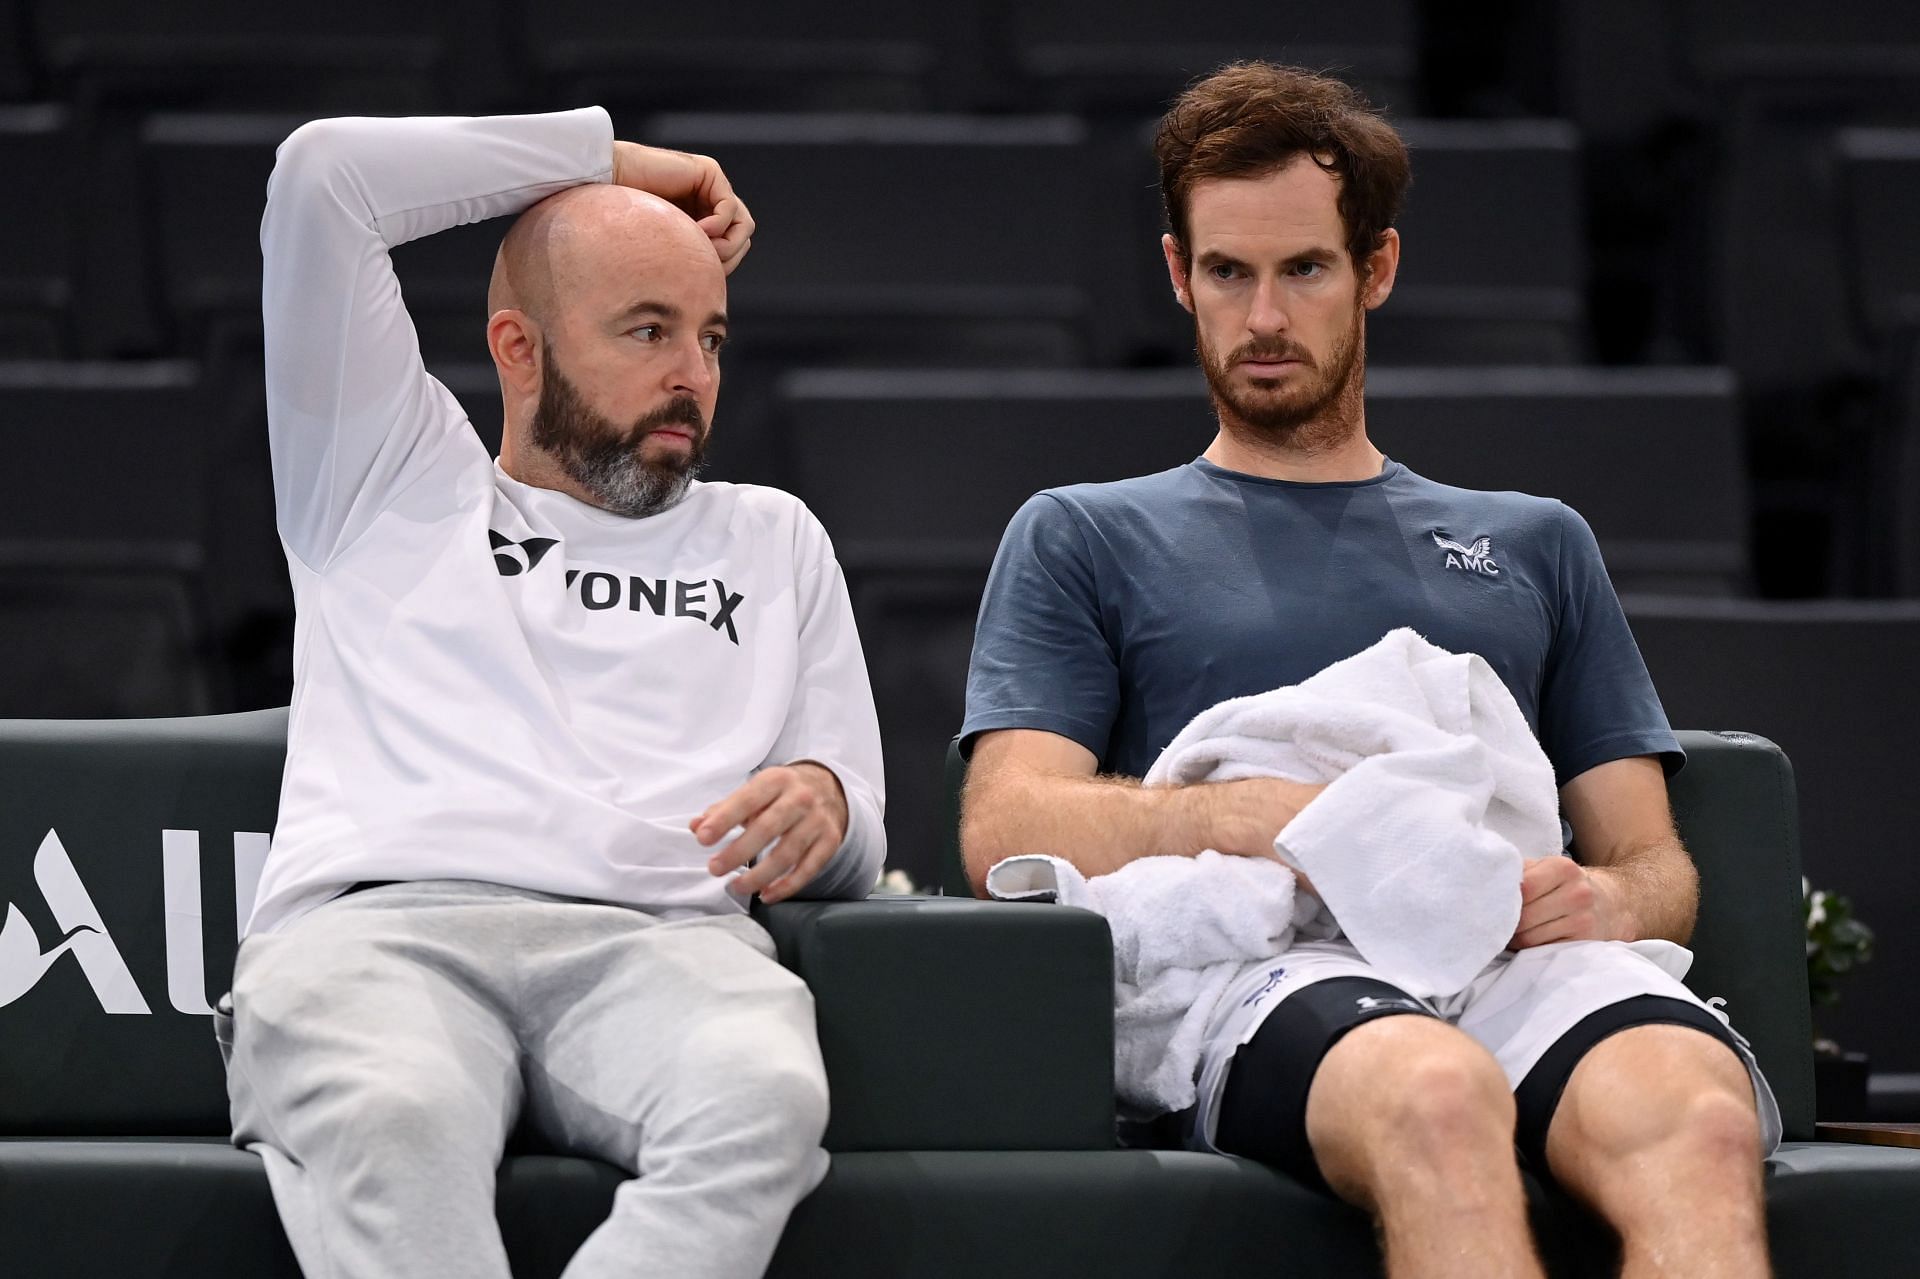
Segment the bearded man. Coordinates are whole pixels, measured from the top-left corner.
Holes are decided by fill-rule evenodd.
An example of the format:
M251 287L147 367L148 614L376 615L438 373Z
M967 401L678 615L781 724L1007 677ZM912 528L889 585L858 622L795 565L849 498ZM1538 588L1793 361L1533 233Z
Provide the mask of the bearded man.
M568 1277L760 1275L792 1208L825 1174L826 1087L810 995L747 912L749 898L864 897L885 857L878 725L843 579L821 525L789 494L694 479L711 430L727 328L725 279L747 252L754 223L714 160L616 142L604 110L518 117L314 121L280 147L262 225L266 375L278 521L297 602L296 678L279 824L217 1027L228 1055L235 1142L262 1155L288 1236L307 1276L508 1277L494 1210L496 1165L516 1125L550 1147L603 1159L635 1175L566 1270ZM485 334L504 396L504 448L489 458L453 396L426 372L388 255L392 246L469 221L518 213L494 264Z
M1627 1275L1758 1276L1767 1272L1760 1161L1780 1136L1777 1109L1743 1042L1689 990L1630 944L1689 936L1698 879L1672 824L1665 777L1683 761L1583 519L1553 499L1443 487L1386 458L1367 438L1364 395L1366 313L1388 302L1401 256L1394 220L1411 177L1403 141L1350 87L1330 78L1258 63L1230 66L1187 89L1162 121L1156 144L1169 229L1161 241L1175 297L1191 314L1218 430L1202 457L1164 474L1042 492L1015 515L996 559L977 626L962 740L971 753L961 841L976 886L1003 857L1046 851L1093 877L1149 855L1275 855L1275 837L1324 788L1275 778L1147 788L1137 780L1187 722L1215 703L1297 683L1408 625L1444 649L1484 656L1511 692L1554 766L1571 849L1527 849L1511 948L1454 999L1419 1000L1385 982L1344 938L1311 941L1249 966L1217 1004L1196 1077L1197 1106L1170 1119L1188 1145L1266 1161L1375 1214L1393 1276L1539 1276L1519 1167L1560 1183L1619 1230ZM1536 963L1511 965L1514 951L1559 948Z

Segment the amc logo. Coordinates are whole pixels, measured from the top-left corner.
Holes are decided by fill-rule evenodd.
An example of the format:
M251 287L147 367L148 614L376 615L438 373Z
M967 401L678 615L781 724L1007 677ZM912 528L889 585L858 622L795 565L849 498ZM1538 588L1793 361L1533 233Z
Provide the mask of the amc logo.
M111 1014L151 1014L151 1009L56 831L48 830L32 862L34 881L61 933L44 944L25 915L9 900L0 930L0 1008L15 1001L34 988L52 966L69 959L80 967L104 1010ZM212 1015L206 997L203 949L200 831L164 830L160 832L164 895L167 996L173 1010L190 1015ZM236 926L243 931L269 848L267 833L237 831L233 836Z

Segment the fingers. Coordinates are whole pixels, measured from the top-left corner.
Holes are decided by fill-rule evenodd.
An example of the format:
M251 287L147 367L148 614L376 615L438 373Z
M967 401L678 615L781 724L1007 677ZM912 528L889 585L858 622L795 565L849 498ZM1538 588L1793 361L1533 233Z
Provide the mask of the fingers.
M751 870L734 881L732 890L743 895L758 892L764 902L773 903L792 895L814 878L836 850L839 842L823 830L802 843L799 834L789 834Z
M727 885L730 891L745 897L759 892L767 902L782 900L811 880L837 849L841 841L840 821L831 805L798 767L767 768L689 824L701 845L712 845L737 827L741 833L709 858L710 874L721 877L747 868Z
M1523 949L1556 941L1593 939L1600 935L1593 887L1583 868L1569 858L1556 856L1527 861L1521 885L1523 908L1509 949Z
M704 846L712 846L729 831L742 826L774 800L783 788L784 780L777 770L766 770L759 773L693 820L691 828L698 842Z
M729 274L735 269L750 247L755 224L744 203L730 193L715 205L712 212L697 220L697 224L710 238L725 270Z

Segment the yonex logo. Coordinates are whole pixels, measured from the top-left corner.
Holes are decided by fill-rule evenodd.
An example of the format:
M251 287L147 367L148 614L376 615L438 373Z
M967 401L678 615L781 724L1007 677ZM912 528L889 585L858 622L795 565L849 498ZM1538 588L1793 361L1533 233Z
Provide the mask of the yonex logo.
M494 559L499 573L504 576L513 576L531 572L551 548L559 543L556 538L530 537L517 542L489 529L489 541L495 552Z
M1492 544L1490 536L1482 536L1468 546L1446 537L1443 530L1432 530L1430 534L1437 546L1447 552L1444 562L1445 567L1465 570L1487 576L1498 576L1501 570L1492 557Z

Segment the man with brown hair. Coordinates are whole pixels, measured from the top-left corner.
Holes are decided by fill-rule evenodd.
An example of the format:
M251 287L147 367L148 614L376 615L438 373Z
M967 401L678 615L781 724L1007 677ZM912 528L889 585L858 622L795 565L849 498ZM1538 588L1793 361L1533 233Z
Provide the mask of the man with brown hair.
M1219 431L1200 459L1164 474L1042 492L1014 517L999 552L979 618L963 733L972 757L962 839L974 881L1008 855L1048 851L1092 877L1153 854L1273 856L1276 836L1323 788L1276 778L1146 788L1136 780L1187 721L1217 702L1299 682L1406 625L1449 651L1480 654L1500 676L1553 761L1570 848L1524 849L1519 923L1508 950L1457 996L1421 1000L1382 981L1344 938L1309 941L1246 968L1214 1010L1183 1127L1190 1144L1274 1163L1375 1213L1393 1275L1537 1276L1519 1166L1552 1178L1619 1229L1627 1275L1752 1276L1767 1273L1760 1167L1779 1132L1777 1109L1743 1042L1671 974L1695 916L1697 877L1673 826L1664 779L1683 762L1584 520L1556 500L1440 486L1385 458L1367 437L1364 411L1365 315L1390 297L1402 247L1392 225L1410 178L1406 149L1394 130L1346 84L1258 62L1228 67L1185 91L1163 121L1156 144L1170 229L1162 243L1175 296L1191 314Z

